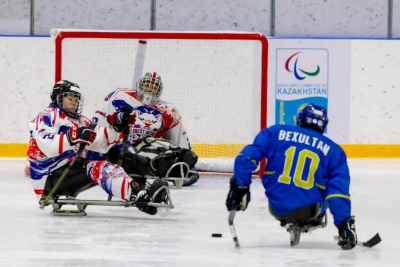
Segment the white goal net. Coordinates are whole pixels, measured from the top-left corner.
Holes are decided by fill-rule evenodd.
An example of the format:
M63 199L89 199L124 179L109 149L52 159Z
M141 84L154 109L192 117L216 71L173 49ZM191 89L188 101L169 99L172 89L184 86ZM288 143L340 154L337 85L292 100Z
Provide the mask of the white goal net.
M85 104L83 114L90 118L106 95L117 88L133 88L138 78L146 72L156 71L162 77L164 88L161 98L174 104L180 111L192 148L199 156L198 169L209 171L232 172L234 158L246 144L251 143L261 128L266 126L266 113L267 41L265 37L257 33L231 32L138 32L82 31L54 29L51 34L55 38L56 50L56 80L66 79L79 84L85 97Z

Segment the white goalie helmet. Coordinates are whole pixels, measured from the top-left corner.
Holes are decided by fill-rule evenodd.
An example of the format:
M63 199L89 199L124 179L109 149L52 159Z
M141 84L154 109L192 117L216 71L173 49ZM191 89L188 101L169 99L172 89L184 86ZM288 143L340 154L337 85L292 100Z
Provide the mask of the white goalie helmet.
M161 95L163 87L162 80L161 82L161 77L155 72L148 72L139 80L136 86L136 90L138 98L140 99L143 104L147 106L154 106Z

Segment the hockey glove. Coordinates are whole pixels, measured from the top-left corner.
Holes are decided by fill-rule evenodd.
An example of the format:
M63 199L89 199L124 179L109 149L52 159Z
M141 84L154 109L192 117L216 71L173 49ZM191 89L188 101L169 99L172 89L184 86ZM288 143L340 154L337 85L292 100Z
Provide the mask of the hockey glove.
M77 124L73 124L73 126L67 131L66 136L71 146L73 146L77 144L82 144L91 145L95 139L97 134L94 130L89 129L89 127L78 127L78 125Z
M132 114L129 113L131 112L119 111L121 112L116 112L112 114L107 116L107 122L111 125L112 125L114 129L118 132L122 132L125 126L134 124L136 119L136 115Z
M250 189L250 185L240 186L237 185L233 176L230 180L230 190L227 197L226 202L226 206L228 210L229 211L231 211L235 206L237 210L241 210L245 211L251 199Z
M355 220L354 216L351 216L350 218L343 220L341 224L338 226L339 236L339 240L338 245L344 250L349 250L355 247L357 243L357 236L355 226Z

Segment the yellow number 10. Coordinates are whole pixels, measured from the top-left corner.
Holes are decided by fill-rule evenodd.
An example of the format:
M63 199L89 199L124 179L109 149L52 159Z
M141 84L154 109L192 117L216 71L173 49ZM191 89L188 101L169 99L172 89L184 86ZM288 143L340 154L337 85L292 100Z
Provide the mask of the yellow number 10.
M305 149L300 152L297 161L294 174L294 184L298 187L305 189L311 189L314 185L314 176L319 164L320 159L317 154L309 150ZM279 182L287 184L290 184L291 182L290 172L292 168L294 156L297 148L293 146L288 149L285 152L286 159L285 160L283 173L279 176L278 181ZM305 181L301 179L304 169L306 158L309 158L311 161L307 178L307 180Z

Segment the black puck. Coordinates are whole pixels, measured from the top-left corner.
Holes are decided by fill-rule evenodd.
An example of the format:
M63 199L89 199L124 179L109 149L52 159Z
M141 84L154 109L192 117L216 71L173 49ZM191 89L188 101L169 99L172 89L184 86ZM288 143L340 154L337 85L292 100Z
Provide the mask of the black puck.
M222 234L220 233L212 233L212 237L222 237Z

